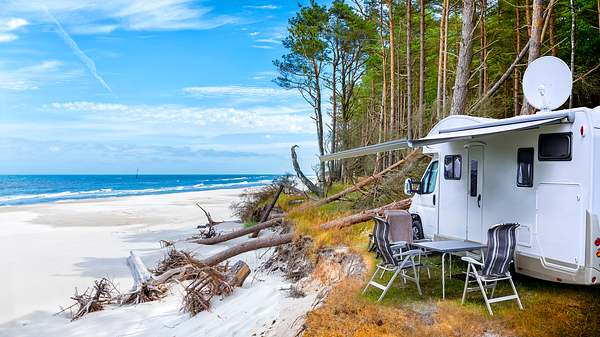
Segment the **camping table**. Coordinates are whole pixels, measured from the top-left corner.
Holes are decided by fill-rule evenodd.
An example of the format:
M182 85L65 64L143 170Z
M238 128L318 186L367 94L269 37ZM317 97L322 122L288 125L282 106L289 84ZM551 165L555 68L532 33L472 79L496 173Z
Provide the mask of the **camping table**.
M412 247L413 246L425 249L429 251L433 251L442 253L442 291L443 299L445 299L445 259L446 255L454 253L471 251L476 250L480 250L481 256L483 262L483 248L488 246L479 243L457 240L445 240L443 241L432 241L424 242L412 243ZM451 276L451 270L450 273Z

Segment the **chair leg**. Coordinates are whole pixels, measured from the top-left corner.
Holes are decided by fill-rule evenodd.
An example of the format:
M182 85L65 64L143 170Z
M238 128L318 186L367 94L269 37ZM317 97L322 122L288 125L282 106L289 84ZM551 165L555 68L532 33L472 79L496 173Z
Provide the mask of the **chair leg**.
M399 274L401 270L399 269L397 270L396 270L392 277L387 284L383 292L379 298L378 301L379 302L382 300L387 293L388 291L391 287L394 281Z
M464 304L466 297L468 287L469 279L470 267L471 269L471 263L468 264L468 265L465 282L462 298L461 305L465 305Z
M414 261L412 267L414 275L415 281L419 295L422 296L422 291L420 285L419 276L419 272L418 274L417 269L414 265Z
M486 306L490 315L493 316L493 314L487 295L485 288L482 283L476 271L475 273L475 277L478 284L480 288L482 295L483 295Z
M378 272L378 270L376 270L373 274L369 281L365 287L362 292L362 294L365 294L370 284L376 276ZM379 267L376 268L379 269Z
M523 311L523 307L519 296L515 286L513 282L512 278L513 277L509 278L509 281L513 290L513 291L516 296L516 300L521 311L522 309Z
M493 298L494 296L494 295L496 288L498 282L496 280L493 285L491 293L490 298Z

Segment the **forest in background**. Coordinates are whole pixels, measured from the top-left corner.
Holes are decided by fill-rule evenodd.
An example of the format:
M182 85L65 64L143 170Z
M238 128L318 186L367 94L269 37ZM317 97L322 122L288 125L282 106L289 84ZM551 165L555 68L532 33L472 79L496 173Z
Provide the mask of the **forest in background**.
M336 0L328 5L322 5L313 0L308 5L300 5L294 17L289 20L287 35L282 42L288 53L273 62L279 73L275 83L284 88L298 90L313 110L320 155L392 140L425 136L438 121L449 115L461 114L485 117L502 118L535 113L522 96L521 81L526 65L541 56L552 55L561 58L571 68L573 75L572 97L561 108L586 106L592 108L600 105L600 0L430 0L400 1L384 0L352 1ZM327 186L334 182L381 171L404 156L399 150L372 156L322 163L316 169L320 186Z

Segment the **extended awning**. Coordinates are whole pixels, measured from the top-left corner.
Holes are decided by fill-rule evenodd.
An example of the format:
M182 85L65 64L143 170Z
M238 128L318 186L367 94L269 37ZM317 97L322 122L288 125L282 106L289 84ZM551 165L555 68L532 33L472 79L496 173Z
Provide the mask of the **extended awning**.
M331 154L325 155L320 157L320 161L326 161L342 159L356 157L388 151L409 148L408 140L404 139L400 140L396 140L362 147L361 147L338 152Z
M574 121L574 112L570 111L562 112L540 113L534 115L520 116L504 119L445 129L440 129L437 134L430 135L426 137L414 140L396 140L338 152L319 157L321 161L326 161L357 157L382 152L402 149L407 148L416 148L436 144L476 138L488 135L532 128L543 125Z
M560 123L564 120L568 122L573 122L574 118L574 113L568 112L548 113L542 113L534 115L521 116L488 122L481 123L460 127L439 130L438 134L430 135L420 139L409 141L411 147L415 148L430 145L444 143L454 141L471 139L494 134L533 128L543 125Z

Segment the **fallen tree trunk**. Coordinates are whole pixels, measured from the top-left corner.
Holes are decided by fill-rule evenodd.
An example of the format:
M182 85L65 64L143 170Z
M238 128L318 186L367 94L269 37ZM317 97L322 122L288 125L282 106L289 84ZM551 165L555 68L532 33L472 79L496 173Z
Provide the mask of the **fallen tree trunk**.
M272 201L261 217L260 222L261 223L266 222L272 210L280 196L284 188L284 184L280 184L276 192L272 200ZM253 232L250 236L250 238L254 238L258 237L260 230L259 231Z
M290 233L289 234L277 235L245 242L239 245L234 246L207 258L201 261L203 263L209 266L214 266L234 256L250 251L262 248L272 247L291 242L294 234Z
M200 244L210 245L230 240L262 230L280 225L283 223L283 217L278 217L280 218L275 218L262 223L257 224L251 227L246 228L235 231L225 234L206 239L201 239L189 240L189 242Z
M411 199L403 199L378 208L363 211L359 213L336 219L323 224L322 223L320 227L323 229L341 228L349 226L370 220L374 216L379 214L386 210L407 209L411 203Z
M339 199L348 194L356 191L367 185L368 185L381 178L385 175L398 168L403 166L399 173L400 175L404 175L425 157L420 150L414 150L401 160L391 165L380 172L360 181L349 188L328 197L296 208L295 211L302 210L308 207L318 207Z

